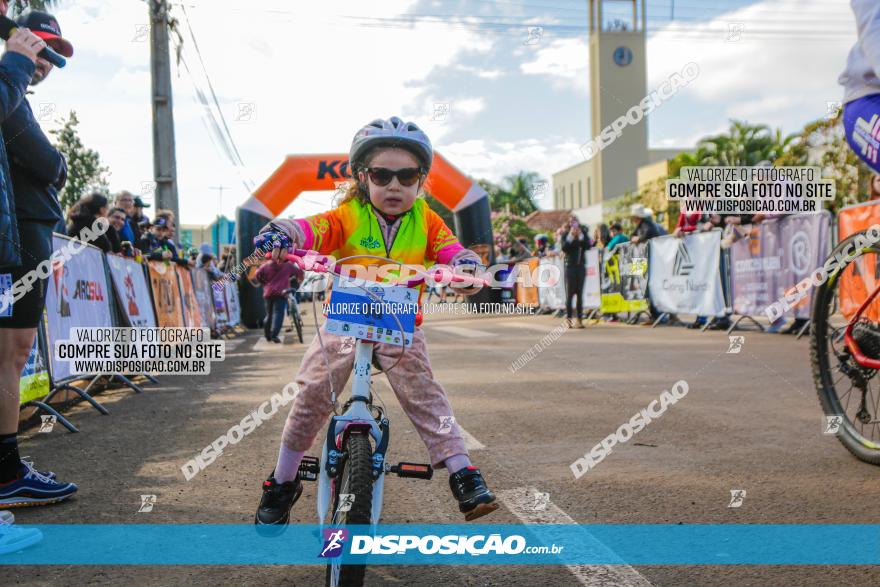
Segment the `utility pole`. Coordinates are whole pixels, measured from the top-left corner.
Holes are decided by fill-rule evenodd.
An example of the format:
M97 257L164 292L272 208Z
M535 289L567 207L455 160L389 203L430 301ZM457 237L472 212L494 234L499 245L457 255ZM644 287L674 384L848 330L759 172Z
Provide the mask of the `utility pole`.
M226 188L228 187L220 185L222 186L212 186L208 189L217 190L219 191L219 211L218 218L223 215L222 214L222 196L224 189L228 189Z
M156 185L156 207L174 211L177 224L181 224L179 212L176 171L176 162L169 46L168 7L167 0L149 0L151 49L151 74L153 129L154 178Z

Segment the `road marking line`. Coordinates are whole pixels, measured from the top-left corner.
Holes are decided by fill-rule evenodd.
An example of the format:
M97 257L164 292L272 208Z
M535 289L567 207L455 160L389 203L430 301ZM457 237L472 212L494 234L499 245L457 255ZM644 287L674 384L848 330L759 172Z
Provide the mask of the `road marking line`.
M494 336L493 334L488 332L467 328L452 326L432 326L431 330L439 331L459 336L470 338L477 338Z
M225 340L225 348L227 352L233 350L243 342L244 342L244 339L232 339L228 340Z
M525 524L576 524L576 522L561 509L550 501L542 502L542 510L534 508L537 501L536 495L542 493L530 486L498 491L496 494L509 510ZM652 585L647 579L632 567L621 560L619 565L591 565L587 564L565 565L568 569L583 586L612 586L639 587ZM620 559L616 554L586 531L582 530L585 541L590 543L590 550L601 552L604 557Z
M561 324L561 320L559 324L543 324L545 325L537 324L533 324L526 322L514 322L504 323L505 326L511 326L517 328L537 331L546 334L550 334L553 330L555 328Z
M278 343L273 343L265 339L262 335L256 342L253 346L253 351L261 351L269 349L274 347Z

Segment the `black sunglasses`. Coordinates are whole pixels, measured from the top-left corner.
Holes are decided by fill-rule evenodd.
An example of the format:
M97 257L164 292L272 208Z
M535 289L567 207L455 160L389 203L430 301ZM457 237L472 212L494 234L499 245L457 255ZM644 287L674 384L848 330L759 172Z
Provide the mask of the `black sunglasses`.
M368 167L366 170L372 182L379 187L387 186L391 182L394 177L397 177L400 184L407 187L411 186L417 183L422 174L422 168L406 168L395 170L379 167Z

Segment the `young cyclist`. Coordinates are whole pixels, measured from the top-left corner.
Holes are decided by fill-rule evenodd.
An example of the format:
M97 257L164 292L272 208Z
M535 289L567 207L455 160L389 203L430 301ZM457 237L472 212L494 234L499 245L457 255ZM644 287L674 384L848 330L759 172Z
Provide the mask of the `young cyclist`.
M417 125L392 117L388 120L375 120L358 131L351 144L349 163L353 178L341 203L333 210L301 220L278 219L264 227L255 244L262 244L286 235L295 247L315 250L339 258L362 254L384 256L406 264L426 266L435 262L451 266L464 265L475 267L481 262L476 254L464 248L437 214L418 195L433 161L431 141ZM476 519L498 508L493 494L487 487L478 469L471 464L460 429L454 423L452 410L442 386L433 378L423 331L416 329L411 347L407 347L398 365L386 373L397 397L424 442L434 467L446 466L450 474L450 487L466 520ZM355 354L339 352L343 339L320 328L327 356L325 361L317 335L304 356L296 380L299 389L285 425L277 463L262 489L262 497L255 518L255 524L287 524L290 510L303 491L298 470L303 454L312 444L331 411L328 369L336 390L343 389L352 370ZM382 369L392 365L400 354L400 347L377 343L373 351ZM347 262L370 266L385 263L377 259L358 259ZM468 296L479 291L478 287L460 290ZM273 258L282 255L281 249L274 249Z
M846 69L839 77L839 81L845 88L843 118L847 141L853 150L876 172L880 173L880 164L877 159L880 152L880 17L880 3L875 0L852 0L851 5L856 17L858 40L848 55Z

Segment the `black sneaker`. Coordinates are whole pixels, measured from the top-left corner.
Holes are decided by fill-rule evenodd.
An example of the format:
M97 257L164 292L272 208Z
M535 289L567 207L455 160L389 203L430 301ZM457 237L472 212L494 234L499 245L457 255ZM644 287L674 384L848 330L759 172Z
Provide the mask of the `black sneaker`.
M470 521L490 513L498 508L494 494L487 487L478 468L471 466L460 470L450 476L450 486L454 495L459 502L459 510L465 514L465 520Z
M283 342L276 336L271 339L271 342L278 344L280 344Z
M303 491L303 486L298 476L294 481L279 483L274 479L274 470L272 474L262 485L263 493L254 521L255 525L275 525L282 526L288 523L290 510Z

